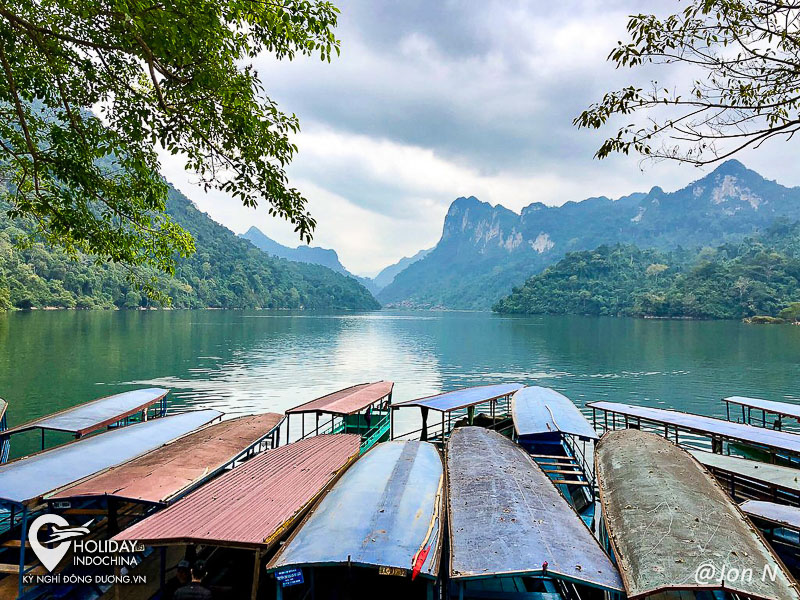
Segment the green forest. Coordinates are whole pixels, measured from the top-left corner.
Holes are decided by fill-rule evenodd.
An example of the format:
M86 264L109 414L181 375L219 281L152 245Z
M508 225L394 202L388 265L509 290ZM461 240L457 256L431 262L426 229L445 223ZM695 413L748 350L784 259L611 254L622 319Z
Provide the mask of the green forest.
M681 248L668 252L622 244L601 246L593 250L569 253L561 261L532 277L493 307L496 312L511 314L572 314L711 319L739 319L762 315L792 320L800 317L800 224L779 220L761 236L719 246L690 250Z
M170 297L173 308L355 309L360 310L378 309L380 305L365 288L353 279L317 265L298 263L270 257L196 209L186 196L170 187L167 212L195 238L197 251L187 259L179 259L173 277L153 271L146 273L158 278L157 288ZM49 247L38 241L27 243L29 227L23 219L12 220L0 217L0 310L41 308L132 309L152 307L154 303L138 286L130 282L126 267L83 256L73 259L62 250ZM9 208L0 204L0 215Z

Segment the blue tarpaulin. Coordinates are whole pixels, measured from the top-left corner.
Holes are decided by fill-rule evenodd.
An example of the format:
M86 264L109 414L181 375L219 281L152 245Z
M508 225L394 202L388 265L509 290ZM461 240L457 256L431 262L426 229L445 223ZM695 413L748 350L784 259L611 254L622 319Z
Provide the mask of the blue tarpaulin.
M534 386L523 388L515 393L512 398L512 414L515 430L518 437L532 436L551 433L559 433L578 436L582 439L598 439L594 429L577 407L565 396L549 388Z
M412 406L423 407L446 412L486 402L512 394L524 386L520 384L512 383L473 387L455 390L414 400L391 404L395 407L401 407Z
M271 571L307 566L348 565L379 568L383 567L400 568L412 573L416 559L420 575L433 578L437 576L441 550L443 498L443 466L437 449L432 444L416 441L394 441L380 444L365 454L341 478L297 532L287 542L268 566Z
M161 418L110 431L14 461L0 466L0 500L22 504L39 498L52 491L108 468L118 465L186 434L222 416L222 412L210 408Z

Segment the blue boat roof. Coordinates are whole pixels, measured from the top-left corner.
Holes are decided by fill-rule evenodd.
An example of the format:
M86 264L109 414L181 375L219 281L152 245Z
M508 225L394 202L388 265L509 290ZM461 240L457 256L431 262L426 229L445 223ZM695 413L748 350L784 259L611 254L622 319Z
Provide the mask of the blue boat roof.
M603 401L599 401L586 404L591 408L674 426L705 435L715 435L730 439L741 441L773 449L785 451L800 455L800 435L737 423L719 419L675 411Z
M792 403L773 401L761 399L737 396L723 398L723 401L728 403L756 409L783 416L788 416L800 419L800 405Z
M363 456L348 470L297 530L268 565L270 571L291 567L314 566L330 566L346 564L363 567L391 567L412 571L416 562L420 576L435 578L438 573L442 540L443 498L443 467L438 451L432 444L416 441L393 441L379 444Z
M447 443L447 466L449 491L450 577L456 579L475 579L508 576L530 576L548 573L553 577L607 590L624 591L623 583L614 565L579 516L546 475L520 446L496 432L477 427L463 427L455 430Z
M542 434L559 433L577 436L583 439L599 439L592 426L576 406L566 396L552 389L538 386L524 387L512 396L512 417L517 437L534 436Z
M10 462L0 466L0 500L22 504L38 499L50 492L111 467L118 465L182 436L221 417L224 413L211 409L205 409L159 418L106 432Z
M391 404L395 407L402 407L411 406L424 407L445 412L460 409L506 396L515 392L524 386L520 384L512 383L510 384L500 384L465 388L408 401Z
M800 507L783 505L766 501L748 500L740 505L743 512L749 516L768 521L800 531Z
M24 431L35 429L57 430L82 435L114 423L126 417L136 413L160 401L170 391L162 388L149 388L128 391L87 402L71 408L46 416L31 421L7 430L6 435L10 435Z

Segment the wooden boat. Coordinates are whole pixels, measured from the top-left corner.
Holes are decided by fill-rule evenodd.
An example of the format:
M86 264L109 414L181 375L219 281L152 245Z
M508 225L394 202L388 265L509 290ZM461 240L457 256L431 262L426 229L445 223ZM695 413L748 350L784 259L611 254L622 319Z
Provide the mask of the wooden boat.
M741 509L761 531L775 552L787 566L796 578L800 573L800 506L788 506L766 501L748 500L741 504Z
M85 478L133 459L221 418L223 412L207 409L169 416L105 432L0 465L0 508L5 510L0 546L0 572L8 575L0 581L0 598L10 589L16 590L19 598L26 598L30 590L23 577L37 568L27 548L26 538L30 521L42 511L45 496Z
M594 473L590 455L587 455L586 442L592 445L599 439L592 426L567 396L549 388L534 386L522 388L512 396L512 415L514 426L513 439L529 452L532 457L571 503L591 529L594 523L595 512Z
M111 429L162 417L166 414L166 400L169 390L161 388L146 388L133 390L90 401L25 423L9 429L0 428L0 455L0 462L6 462L8 455L8 446L13 435L36 430L40 431L41 451L46 447L46 432L59 432L77 439L104 429Z
M595 458L602 510L601 538L616 559L629 600L647 599L654 600L678 598L726 600L754 599L765 600L797 600L800 596L797 584L757 530L705 469L689 454L671 442L657 435L634 429L606 433L597 446Z
M419 439L432 442L442 447L454 428L463 425L481 425L503 432L511 430L510 409L510 401L512 394L523 387L521 384L511 383L464 388L407 401L392 404L392 439ZM411 407L420 409L421 428L400 432L396 431L394 413L398 410ZM429 423L429 415L431 411L439 412L439 419Z
M469 598L575 600L620 599L625 589L614 564L574 509L522 447L496 432L476 427L464 427L454 431L447 445L449 560L449 582L446 597L460 600Z
M442 461L434 445L418 441L393 441L380 444L364 455L323 498L269 563L267 569L275 577L277 599L317 598L390 599L433 598L438 576L443 534L444 482Z
M287 443L291 434L290 421L292 416L300 416L301 421L300 440L312 435L335 433L357 434L362 438L361 451L365 452L375 444L388 439L390 435L390 406L394 384L390 381L379 381L371 383L364 383L345 388L292 408L286 411L287 423ZM314 415L314 421L307 432L306 426L306 415Z
M157 548L162 561L155 561L161 576L155 581L163 590L167 570L192 549L198 548L199 557L206 559L211 577L206 583L217 592L218 597L233 598L257 598L262 583L263 563L315 502L359 456L360 437L353 434L326 435L322 434L282 446L260 454L192 492L165 509L133 525L116 536L115 541L138 541L148 546Z

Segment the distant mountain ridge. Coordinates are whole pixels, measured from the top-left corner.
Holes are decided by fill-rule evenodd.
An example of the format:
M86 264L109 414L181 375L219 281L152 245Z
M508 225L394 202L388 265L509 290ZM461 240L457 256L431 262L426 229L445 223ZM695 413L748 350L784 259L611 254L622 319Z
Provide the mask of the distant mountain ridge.
M294 248L283 245L270 238L256 227L252 226L243 234L239 234L239 237L246 239L258 248L270 255L285 259L294 262L319 265L356 280L375 296L379 290L375 285L372 279L358 276L348 271L341 263L335 250L305 245L301 245Z
M671 249L679 246L692 247L735 241L763 230L778 217L790 217L800 210L800 188L788 188L767 180L734 159L724 163L710 174L675 192L667 193L655 186L647 193L635 193L616 200L598 197L551 207L538 202L527 206L518 214L500 205L492 206L473 197L459 198L452 203L446 216L440 241L430 253L401 272L377 297L384 305L424 308L486 309L528 278L572 251L592 249L604 244L627 243L644 248Z
M422 250L411 257L405 257L396 263L385 268L374 278L358 276L348 271L341 263L336 250L305 245L301 245L294 248L283 245L270 238L256 227L252 226L247 232L239 235L263 251L273 256L295 262L314 264L324 266L334 271L355 279L375 295L384 287L390 284L396 276L410 265L427 255L431 250Z
M411 257L403 257L397 262L384 268L373 279L374 284L379 290L391 284L398 275L412 264L422 259L430 253L434 248L421 250Z

